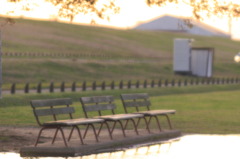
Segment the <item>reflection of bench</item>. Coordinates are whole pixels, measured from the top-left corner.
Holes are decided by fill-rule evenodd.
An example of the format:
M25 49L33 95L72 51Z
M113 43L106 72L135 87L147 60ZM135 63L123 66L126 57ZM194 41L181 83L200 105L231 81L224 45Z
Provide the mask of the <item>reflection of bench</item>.
M112 134L114 130L117 123L119 123L121 127L124 137L126 136L125 131L129 121L133 121L132 122L137 135L138 134L137 125L134 120L134 119L138 119L138 121L144 116L141 114L115 114L116 105L114 103L114 97L112 96L94 96L92 97L81 97L80 99L85 115L86 118L88 118L90 112L98 112L98 115L100 115L94 118L98 118L103 119L107 122L113 122L111 133ZM109 112L112 114L110 115L104 115L104 113ZM122 121L125 121L125 124L123 125Z
M149 97L147 93L139 93L135 94L121 94L122 104L123 102L124 108L126 113L128 113L128 109L136 107L135 108L135 109L137 112L134 113L139 113L144 115L145 117L149 117L148 124L147 122L147 127L148 129L152 118L155 118L160 131L161 131L161 128L158 116L165 116L167 119L170 129L172 129L172 125L170 120L168 114L173 114L177 111L173 110L150 110L150 107L151 103L149 99ZM140 111L140 109L145 109L145 111Z
M91 126L93 130L96 140L97 142L99 133L97 135L95 128L93 124L97 123L101 123L101 126L104 122L105 121L102 119L93 119L81 118L73 119L73 113L75 112L74 108L69 106L73 103L72 102L71 99L67 98L62 98L64 99L57 99L37 100L33 100L31 101L31 105L33 109L34 114L38 124L42 127L40 131L39 132L35 145L36 147L38 143L43 130L48 129L54 129L56 130L52 141L52 145L55 141L56 137L58 133L58 131L60 131L64 141L64 143L66 147L68 146L65 137L65 135L62 128L65 127L72 127L70 134L68 138L68 141L70 141L72 134L75 128L77 130L81 143L84 144L83 139L78 126L81 125ZM86 135L87 131L86 129L84 136Z

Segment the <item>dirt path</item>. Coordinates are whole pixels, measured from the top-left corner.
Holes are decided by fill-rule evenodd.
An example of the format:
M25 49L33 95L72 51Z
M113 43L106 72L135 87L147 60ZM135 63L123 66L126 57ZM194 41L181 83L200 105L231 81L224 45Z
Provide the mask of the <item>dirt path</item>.
M26 146L34 145L37 135L39 131L39 128L27 127L1 127L0 125L0 152L19 152L21 147ZM48 138L49 134L45 133L44 136L43 140Z

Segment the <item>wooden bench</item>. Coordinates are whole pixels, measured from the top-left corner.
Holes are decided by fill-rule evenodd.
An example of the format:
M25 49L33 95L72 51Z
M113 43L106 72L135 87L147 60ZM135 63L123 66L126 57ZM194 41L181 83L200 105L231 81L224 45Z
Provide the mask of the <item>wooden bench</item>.
M134 119L136 119L140 120L143 116L142 114L115 114L116 105L115 105L113 96L94 96L92 97L81 97L80 100L86 118L88 118L90 112L98 112L98 116L93 117L96 118L103 119L107 122L113 122L113 125L111 131L111 135L112 135L116 125L118 123L120 124L124 138L126 135L125 130L127 126L129 121L132 121L136 134L138 134L137 125ZM105 113L107 112L111 114L112 115L104 115L103 113L107 114ZM122 121L125 121L125 125L123 125Z
M162 131L158 117L159 116L165 116L167 119L170 129L172 129L172 125L170 119L168 115L171 114L175 114L176 111L174 110L150 110L151 103L149 99L149 95L146 93L138 93L134 94L121 94L121 99L124 106L125 113L128 113L128 109L133 108L135 108L135 113L143 114L145 118L146 117L149 117L149 119L147 123L147 129L149 130L150 123L152 118L155 118L158 126L159 130ZM144 109L144 111L140 111L140 109Z
M65 146L68 147L64 132L62 128L65 127L72 127L71 131L68 138L68 141L70 141L72 134L75 128L77 130L81 143L84 144L82 136L80 130L78 126L80 125L91 126L93 130L96 140L97 142L99 133L97 135L94 125L96 123L98 123L102 125L105 121L102 119L96 119L78 118L74 119L73 116L74 111L75 113L74 107L69 107L72 103L71 99L67 98L62 98L64 99L55 99L37 100L33 100L31 101L31 105L33 109L33 112L37 121L37 122L41 128L40 130L35 144L36 147L43 131L43 130L50 129L55 129L55 133L53 138L52 140L52 144L54 143L57 135L60 130ZM87 132L87 130L86 129L84 136L84 138Z

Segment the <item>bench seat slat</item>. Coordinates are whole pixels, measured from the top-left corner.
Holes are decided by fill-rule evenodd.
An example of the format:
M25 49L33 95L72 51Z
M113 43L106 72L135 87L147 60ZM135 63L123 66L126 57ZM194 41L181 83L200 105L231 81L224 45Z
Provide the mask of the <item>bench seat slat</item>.
M116 108L116 105L114 104L99 104L97 105L90 105L84 106L84 108L86 112L95 111L107 110L111 110Z
M54 115L65 114L74 113L75 111L73 107L65 107L63 108L59 108L45 109L41 109L35 110L35 114L38 116L43 116Z
M171 114L175 114L176 110L148 110L150 111L146 111L134 112L137 114L142 114L150 116L160 115Z
M141 107L150 106L151 105L150 101L126 101L128 102L124 102L125 107Z
M76 119L60 120L54 121L50 121L43 124L43 125L48 126L73 126L83 124L91 124L95 123L104 122L104 120L102 119L85 118L78 118Z
M69 105L73 104L72 103L72 100L69 98L62 98L60 99L54 99L38 100L32 100L31 103L32 107L41 107L54 106Z
M102 103L107 102L105 103L109 102L113 102L114 100L113 96L97 96L93 97L82 97L81 99L84 104L98 103Z
M128 119L137 118L143 117L143 115L141 114L115 114L113 115L109 115L99 116L95 117L98 118L108 120L113 120L115 121L120 120L124 120Z
M146 93L140 93L136 94L122 94L121 96L123 100L134 100L137 99L135 100L140 99L148 99L149 97L150 96Z

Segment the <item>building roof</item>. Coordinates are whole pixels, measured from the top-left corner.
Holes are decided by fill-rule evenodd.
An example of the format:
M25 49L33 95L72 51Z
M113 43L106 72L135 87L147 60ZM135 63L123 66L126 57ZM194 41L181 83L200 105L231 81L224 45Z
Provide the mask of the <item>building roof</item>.
M191 34L206 36L215 36L230 37L230 35L213 27L195 20L184 18L177 17L166 15L165 15L153 20L149 22L141 24L135 27L134 29L145 30L155 30L164 31L179 32L183 32Z

